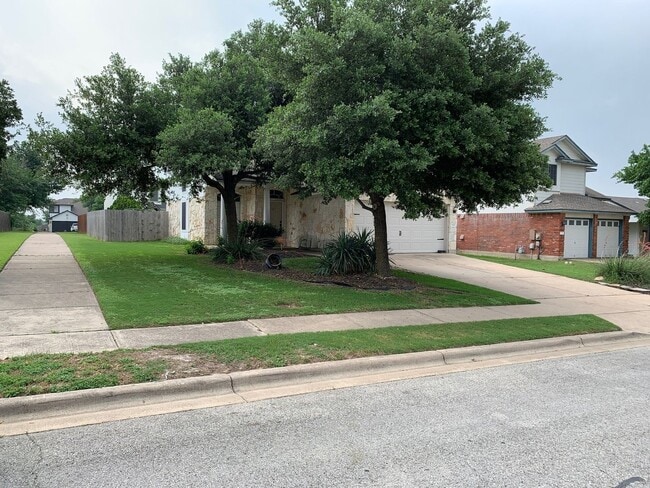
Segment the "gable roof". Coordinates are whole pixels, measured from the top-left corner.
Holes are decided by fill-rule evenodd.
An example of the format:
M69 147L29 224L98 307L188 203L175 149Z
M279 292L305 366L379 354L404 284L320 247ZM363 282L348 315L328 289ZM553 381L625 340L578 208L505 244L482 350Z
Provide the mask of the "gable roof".
M76 217L78 217L78 215L73 212L69 210L65 210L65 211L55 214L50 215L49 219L52 220L56 217L58 217L67 213L68 213Z
M548 153L551 149L555 149L560 155L555 158L556 161L587 166L587 171L595 171L597 163L590 157L567 135L562 135L558 136L554 136L538 139L534 141L539 147L541 154ZM571 148L574 152L578 154L579 158L573 158L566 152L566 148Z
M584 195L564 193L557 193L551 195L534 206L525 210L528 213L547 213L570 212L607 213L612 213L630 215L637 213L626 207L620 205L610 200L605 200Z

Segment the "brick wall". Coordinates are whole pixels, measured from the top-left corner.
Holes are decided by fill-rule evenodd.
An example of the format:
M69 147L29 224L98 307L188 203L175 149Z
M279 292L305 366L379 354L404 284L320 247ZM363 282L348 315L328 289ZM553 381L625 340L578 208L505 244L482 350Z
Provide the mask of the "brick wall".
M542 235L543 256L562 257L564 249L564 236L559 234L563 229L564 214L542 214L505 213L501 214L466 214L457 216L457 251L476 251L514 254L519 246L523 246L526 253L529 253L530 231L534 230Z

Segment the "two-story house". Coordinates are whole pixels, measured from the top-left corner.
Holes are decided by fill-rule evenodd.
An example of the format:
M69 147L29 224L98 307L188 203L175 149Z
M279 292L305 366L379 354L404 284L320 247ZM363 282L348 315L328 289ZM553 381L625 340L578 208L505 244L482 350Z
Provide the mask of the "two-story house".
M48 230L51 232L67 232L71 230L72 225L78 223L78 216L87 213L87 209L83 206L79 200L71 198L65 198L53 201L49 208L50 217L48 224Z
M609 257L627 253L629 247L630 219L637 211L619 203L615 199L596 192L586 186L586 174L595 171L597 165L569 136L563 135L536 140L541 153L547 156L549 175L553 183L551 187L524 198L520 204L500 209L486 208L474 214L462 214L457 216L457 249L468 253L531 254L542 258L557 259Z

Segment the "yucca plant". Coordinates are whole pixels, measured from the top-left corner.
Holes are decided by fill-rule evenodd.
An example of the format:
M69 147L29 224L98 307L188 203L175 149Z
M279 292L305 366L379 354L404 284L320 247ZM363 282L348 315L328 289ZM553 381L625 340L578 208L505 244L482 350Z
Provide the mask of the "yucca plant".
M650 256L645 255L637 258L617 257L604 260L600 266L598 272L608 282L641 287L650 287Z
M244 238L240 236L236 240L231 242L220 239L218 245L212 250L213 255L212 259L216 262L226 263L231 264L238 261L259 260L264 256L263 251L258 241Z
M371 273L375 271L375 242L371 232L365 229L359 232L349 233L342 233L334 240L325 245L320 258L317 273L321 275L340 275L362 273Z

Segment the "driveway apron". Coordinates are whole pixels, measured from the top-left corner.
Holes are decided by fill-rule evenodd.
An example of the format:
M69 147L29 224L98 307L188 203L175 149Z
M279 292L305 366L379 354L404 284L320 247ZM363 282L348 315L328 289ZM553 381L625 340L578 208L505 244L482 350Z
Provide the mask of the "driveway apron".
M586 314L594 314L617 325L625 330L650 334L650 296L633 292L555 275L508 266L454 254L399 254L391 257L397 266L412 271L456 280L504 292L537 301L540 305L494 307L504 313L522 317L531 316Z
M59 235L52 233L37 233L27 239L0 273L0 358L22 354L45 352L76 352L115 349L115 344L90 286L68 247Z

